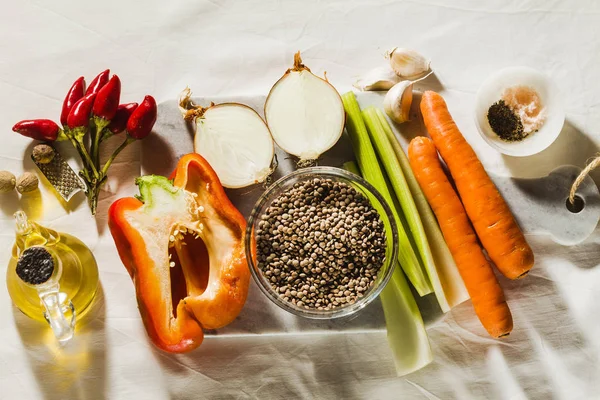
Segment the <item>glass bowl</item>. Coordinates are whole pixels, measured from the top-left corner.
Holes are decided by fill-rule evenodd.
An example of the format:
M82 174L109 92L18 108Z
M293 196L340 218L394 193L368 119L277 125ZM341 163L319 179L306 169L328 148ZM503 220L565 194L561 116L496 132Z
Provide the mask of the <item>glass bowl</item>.
M245 238L245 246L246 256L251 273L260 290L274 303L281 308L298 316L314 319L331 319L351 316L375 300L391 278L396 262L398 247L398 231L390 207L377 190L370 184L359 176L341 169L332 167L310 167L298 170L280 179L270 186L258 200L254 207L248 220ZM386 248L385 259L372 286L360 297L353 303L344 305L328 310L309 309L297 306L283 299L274 291L269 282L257 266L255 232L263 214L273 201L286 191L290 189L297 183L307 181L315 178L329 179L348 184L364 195L378 212L383 222L386 236Z

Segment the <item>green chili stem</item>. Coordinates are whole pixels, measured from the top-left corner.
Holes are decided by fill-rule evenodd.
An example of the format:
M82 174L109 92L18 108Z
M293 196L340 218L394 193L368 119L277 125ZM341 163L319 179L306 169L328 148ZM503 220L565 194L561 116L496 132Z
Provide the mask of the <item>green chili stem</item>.
M99 150L102 133L104 127L100 119L94 118L93 128L92 131L93 133L91 139L92 140L91 147L92 158L95 165L97 169L100 169L100 163Z
M67 128L63 132L68 139L78 152L84 166L84 174L90 181L89 171L91 170L96 178L98 177L98 171L93 163L89 154L85 146L81 140L79 140L72 135Z
M78 140L75 140L78 144L83 155L83 158L86 159L93 173L96 178L99 176L98 170L95 165L92 161L90 156L83 142Z
M123 149L128 145L136 140L136 139L129 137L127 137L123 143L115 150L111 156L107 161L101 171L101 177L105 177L110 166L114 160Z
M95 122L89 124L90 132L90 152L92 160L95 164L95 155L97 143L96 141L96 137L97 135Z
M89 124L93 126L91 138L92 139L91 150L93 160L95 165L98 170L100 170L100 144L104 139L104 133L105 128L109 125L110 121L97 117L93 117L93 123Z

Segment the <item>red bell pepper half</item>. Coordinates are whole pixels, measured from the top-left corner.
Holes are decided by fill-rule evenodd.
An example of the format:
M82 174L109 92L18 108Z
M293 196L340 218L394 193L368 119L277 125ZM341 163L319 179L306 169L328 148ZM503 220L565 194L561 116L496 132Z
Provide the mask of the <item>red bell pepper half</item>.
M196 154L188 154L181 158L170 180L160 176L143 176L136 180L141 195L136 198L122 198L113 203L109 210L109 226L120 256L134 283L140 313L149 337L156 346L167 352L187 352L201 344L204 334L202 329L216 329L231 323L240 312L246 300L249 283L249 269L245 257L243 240L246 221L227 197L216 174L205 159Z

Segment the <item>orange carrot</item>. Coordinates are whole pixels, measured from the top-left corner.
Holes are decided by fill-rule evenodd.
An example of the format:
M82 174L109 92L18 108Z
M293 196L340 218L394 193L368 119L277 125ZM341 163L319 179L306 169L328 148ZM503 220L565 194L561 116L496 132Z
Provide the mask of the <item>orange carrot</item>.
M480 246L459 198L445 174L438 157L436 149L432 141L425 137L417 137L411 141L408 151L410 165L420 186L426 197L438 221L441 230L470 296L476 313L482 324L491 336L498 337L507 335L511 332L513 325L512 316L505 299L503 291L493 271Z
M533 267L534 261L533 253L506 203L484 169L476 154L462 135L452 118L443 97L434 92L428 91L423 94L420 106L426 127L436 147L449 169L467 213L484 248L499 270L508 278L515 279L522 277Z

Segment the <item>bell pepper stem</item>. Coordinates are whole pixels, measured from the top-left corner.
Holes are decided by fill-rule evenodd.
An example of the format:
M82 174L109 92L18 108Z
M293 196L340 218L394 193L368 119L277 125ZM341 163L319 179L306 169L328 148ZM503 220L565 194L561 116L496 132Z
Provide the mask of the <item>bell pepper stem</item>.
M110 166L114 160L123 149L130 144L136 140L137 139L135 139L131 137L127 137L123 142L113 153L107 161L102 169L100 173L101 177L105 177Z

